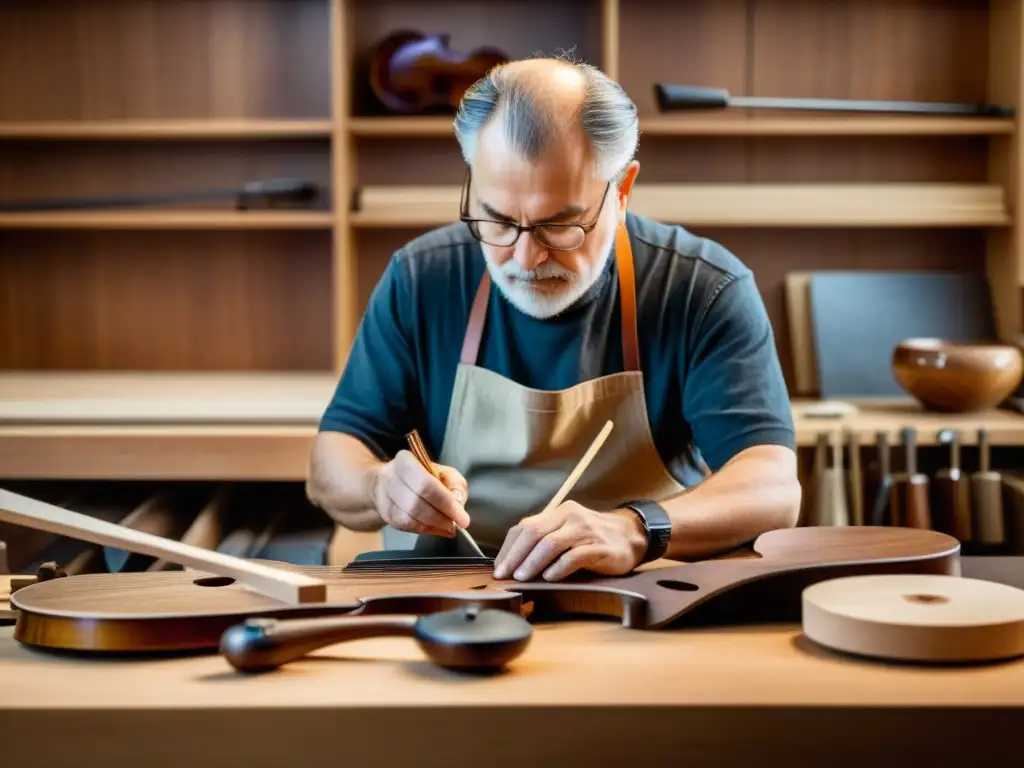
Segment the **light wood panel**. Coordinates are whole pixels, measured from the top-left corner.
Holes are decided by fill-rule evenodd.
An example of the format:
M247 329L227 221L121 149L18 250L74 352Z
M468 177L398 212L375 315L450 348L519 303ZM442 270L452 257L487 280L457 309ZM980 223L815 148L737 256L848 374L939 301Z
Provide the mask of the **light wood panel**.
M1008 224L1005 199L1000 187L984 184L790 184L638 183L633 189L629 207L637 214L668 223L678 223L688 227L711 226L762 227L915 227L1001 226ZM351 221L359 227L440 225L457 220L461 188L456 186L423 185L366 187L359 190L358 213L352 214Z
M698 112L686 114L645 116L639 121L645 144L649 137L670 136L785 136L944 136L967 135L1005 135L1015 132L1015 121L1009 118L982 118L899 116L868 116L864 115L836 116L809 114L796 117L783 115L767 117L755 113L748 115L732 112L707 114ZM453 137L453 127L451 117L402 116L398 117L356 117L348 124L353 135L369 137Z
M158 235L130 232L4 232L0 234L0 338L0 367L27 369L256 369L263 370L330 369L329 233L312 232L165 232Z

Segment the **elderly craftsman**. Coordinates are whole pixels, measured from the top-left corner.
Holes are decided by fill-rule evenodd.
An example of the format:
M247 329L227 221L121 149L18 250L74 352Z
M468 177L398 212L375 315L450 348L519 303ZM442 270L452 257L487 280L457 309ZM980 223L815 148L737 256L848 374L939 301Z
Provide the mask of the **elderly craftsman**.
M541 57L502 65L469 89L454 123L467 168L459 222L418 236L394 254L371 298L336 390L322 418L310 464L307 495L343 526L361 531L385 527L384 548L458 547L455 525L464 527L495 560L496 578L561 580L578 569L618 576L656 557L696 558L743 544L765 531L795 525L800 501L792 414L766 310L750 270L718 243L626 210L637 174L637 109L621 88L593 67ZM544 508L609 419L615 426L566 501L550 510ZM407 432L418 429L442 476L437 481L405 449Z

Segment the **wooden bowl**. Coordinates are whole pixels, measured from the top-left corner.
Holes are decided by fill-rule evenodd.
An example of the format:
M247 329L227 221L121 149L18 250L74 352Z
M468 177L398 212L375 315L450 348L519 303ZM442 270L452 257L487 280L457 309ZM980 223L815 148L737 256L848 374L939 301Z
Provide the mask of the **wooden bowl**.
M896 381L927 410L952 413L978 411L996 407L1018 387L1024 374L1024 357L1018 347L993 343L957 342L931 338L916 338L903 341L895 347L892 359L892 369Z

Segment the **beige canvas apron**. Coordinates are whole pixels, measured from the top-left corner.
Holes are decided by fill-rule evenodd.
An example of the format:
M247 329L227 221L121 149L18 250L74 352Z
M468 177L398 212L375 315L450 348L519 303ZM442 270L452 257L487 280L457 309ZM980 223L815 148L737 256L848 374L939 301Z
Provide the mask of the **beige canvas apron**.
M539 512L554 495L608 419L614 426L607 441L567 498L596 510L609 510L626 501L638 499L661 500L685 490L664 465L654 443L649 424L638 350L634 262L626 225L622 222L617 229L615 251L620 293L624 371L590 380L560 391L544 391L527 387L476 365L492 282L485 270L472 307L453 390L441 455L436 460L461 472L469 484L469 498L466 508L473 521L468 529L487 555L496 554L508 530L524 517ZM421 549L436 553L464 553L459 537L451 540L433 536L418 536L385 529L385 549Z

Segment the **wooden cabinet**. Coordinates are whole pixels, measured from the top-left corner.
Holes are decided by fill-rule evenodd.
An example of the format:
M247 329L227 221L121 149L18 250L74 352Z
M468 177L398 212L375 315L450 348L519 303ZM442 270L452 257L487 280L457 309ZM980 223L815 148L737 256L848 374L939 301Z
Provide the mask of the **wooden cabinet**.
M166 206L0 213L0 361L6 391L0 435L0 473L106 476L137 474L193 475L196 455L253 450L253 440L288 453L286 476L299 479L306 450L374 285L391 254L413 235L455 218L463 167L448 116L392 116L373 106L365 65L373 44L399 28L449 34L456 50L494 44L514 57L558 52L596 64L621 82L639 106L642 127L636 208L719 240L753 268L773 322L788 382L794 379L782 283L787 272L817 269L971 269L989 274L1001 336L1014 340L1021 331L1020 146L1016 118L958 118L731 111L681 116L658 113L652 87L659 81L721 87L736 94L991 102L1021 107L1023 23L1020 0L853 0L825 3L814 0L524 0L208 0L172 4L155 0L44 0L0 5L0 204L36 199L228 189L261 179L298 177L320 184L325 194L303 210L237 210L228 197ZM82 374L136 416L76 426L67 406L81 399ZM163 397L190 398L198 414L166 419ZM993 439L1024 443L1024 430L1013 420L993 428ZM139 371L157 374L142 390L131 388ZM248 475L254 465L247 457L229 474ZM193 461L158 460L161 449Z

